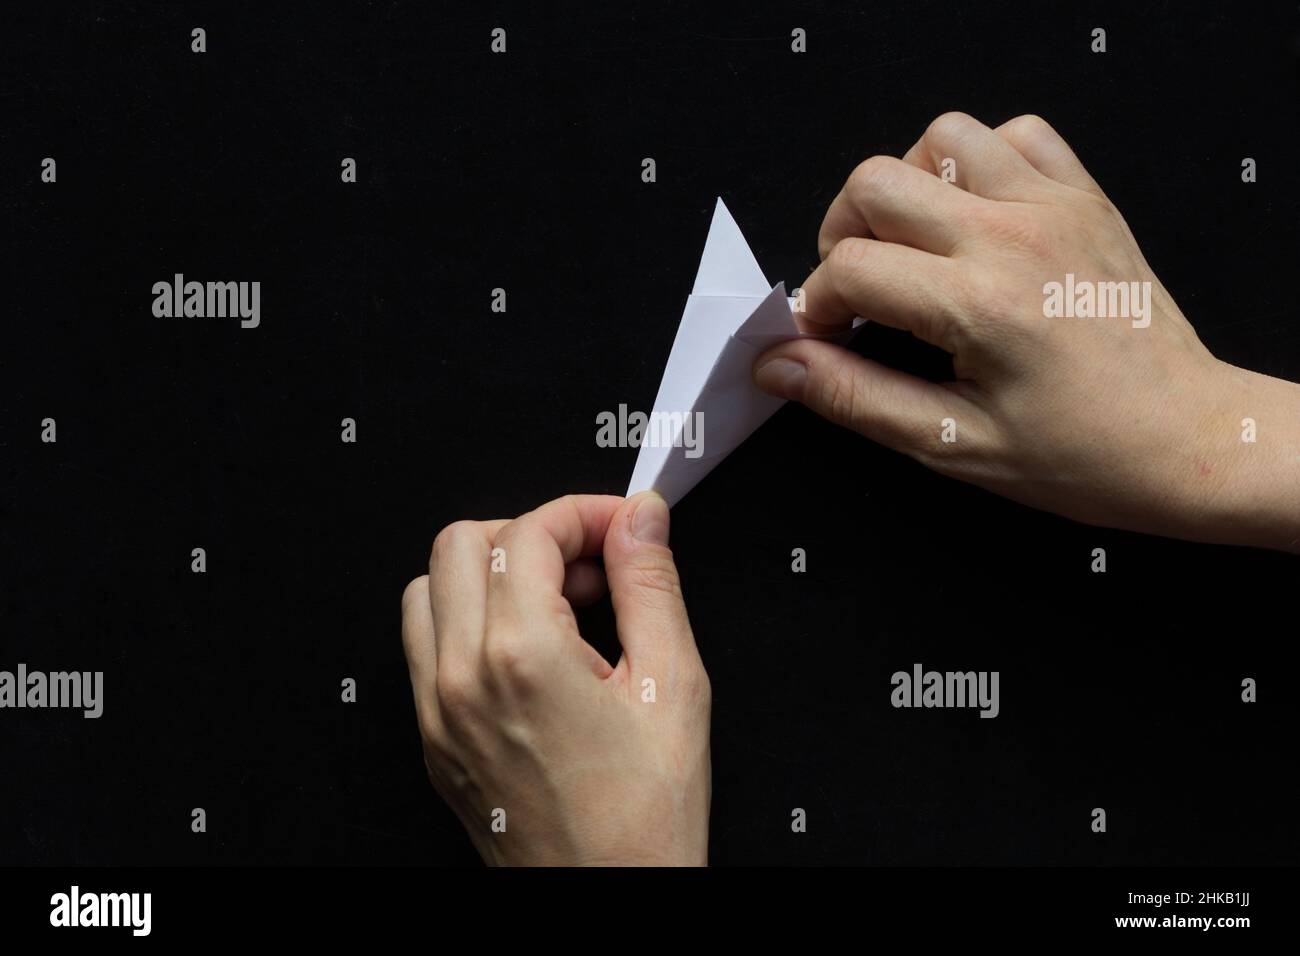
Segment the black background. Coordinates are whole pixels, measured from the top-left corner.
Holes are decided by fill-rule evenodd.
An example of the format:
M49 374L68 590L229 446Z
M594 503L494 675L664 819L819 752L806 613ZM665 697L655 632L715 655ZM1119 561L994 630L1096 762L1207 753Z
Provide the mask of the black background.
M477 856L425 780L398 631L398 598L440 527L457 518L512 516L564 492L623 492L636 452L595 446L598 411L651 405L718 194L726 200L770 279L796 285L814 265L821 214L855 163L874 153L901 154L939 112L962 108L992 125L1029 111L1052 120L1127 217L1150 262L1216 356L1262 372L1300 380L1300 327L1292 294L1300 228L1296 164L1297 24L1293 5L1198 12L1177 3L1028 12L922 3L717 8L695 3L458 9L421 4L203 6L103 3L5 17L2 133L7 314L0 340L0 668L104 670L105 712L99 721L60 711L0 711L0 863L471 863ZM1296 559L1083 527L956 484L791 406L781 412L674 509L673 540L694 627L714 689L713 863L1050 864L1295 863L1294 790ZM938 669L1000 670L1002 715L891 709L889 675L917 661ZM261 280L263 323L153 317L151 285L178 272L197 280ZM890 330L870 326L854 347L902 367L942 378L946 359ZM608 607L583 615L595 641L609 648ZM1259 679L1259 704L1240 702L1242 677ZM508 29L508 54L488 52L494 26ZM358 444L339 442L341 418L358 420ZM359 183L340 183L342 157L357 158ZM1108 53L1089 52L1092 27L1108 29ZM1090 573L1092 548L1107 548L1109 573ZM1092 807L1107 808L1109 833L1090 832ZM44 156L57 158L58 183L38 181ZM207 29L208 53L190 53L192 27ZM793 547L808 550L808 573L789 572ZM808 811L808 833L790 833L791 808ZM342 678L358 680L358 703L340 703ZM208 833L190 832L191 808L207 809ZM208 573L189 572L193 547L207 549ZM44 417L58 420L58 444L40 443ZM808 30L808 53L790 52L792 28ZM1259 182L1240 182L1244 156L1258 160ZM488 309L496 286L509 292L506 315ZM657 159L658 182L640 182L645 156Z

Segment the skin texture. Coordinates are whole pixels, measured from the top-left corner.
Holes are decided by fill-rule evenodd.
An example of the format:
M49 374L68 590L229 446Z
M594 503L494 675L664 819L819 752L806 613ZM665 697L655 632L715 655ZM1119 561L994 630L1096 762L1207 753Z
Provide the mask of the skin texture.
M648 492L629 499L607 496L567 496L511 521L458 522L441 531L433 545L428 575L411 582L403 595L403 635L429 779L458 815L487 863L517 865L702 865L706 863L710 786L710 687L692 634L668 540L669 512L663 498ZM624 655L613 668L580 636L572 608L599 599L609 587ZM504 810L505 833L492 828L496 810ZM492 571L494 549L504 559L505 571ZM647 680L653 680L654 700L648 702ZM591 559L603 553L604 571Z
M1300 552L1300 386L1233 367L1213 358L1148 265L1123 219L1060 136L1041 118L1023 115L993 130L962 113L938 117L903 159L875 156L857 166L827 212L818 240L821 263L804 285L806 307L800 322L811 331L837 330L859 315L908 332L952 354L956 381L936 385L880 365L829 342L803 339L765 352L754 365L757 384L946 474L1035 507L1093 524L1209 542L1252 545ZM1092 282L1151 282L1149 325L1138 329L1128 317L1045 317L1045 283L1064 282L1067 273ZM1242 441L1244 418L1255 420L1256 442ZM941 441L945 418L955 422L956 441ZM946 167L956 173L954 183L939 177Z

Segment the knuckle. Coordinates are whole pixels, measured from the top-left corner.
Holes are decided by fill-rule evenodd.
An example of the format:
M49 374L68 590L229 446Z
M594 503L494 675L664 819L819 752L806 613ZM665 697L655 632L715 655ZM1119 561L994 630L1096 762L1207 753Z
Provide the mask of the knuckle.
M484 656L488 671L496 682L516 691L533 689L539 682L539 663L536 654L531 652L515 636L487 635L484 646Z
M1047 121L1037 114L1022 114L1007 122L1006 127L1014 136L1032 140L1055 137L1055 131Z
M820 403L826 414L833 421L844 424L850 424L857 421L864 404L863 390L866 386L844 374L833 372L821 379L820 394Z
M445 718L452 723L463 722L475 712L479 695L479 683L474 674L463 668L444 665L438 668L436 684L439 706Z
M836 243L835 239L827 234L825 223L818 235L818 252L819 260L825 261L833 250Z
M461 519L445 527L435 537L431 551L430 560L431 565L441 560L446 560L461 552L480 537L476 522Z
M535 511L530 511L518 516L502 527L495 536L494 543L497 547L503 547L508 551L522 541L527 541L533 536L537 535L543 526Z
M820 233L818 239L818 257L821 262L825 262L832 253L837 242L834 238L826 236L825 233Z
M576 518L581 522L583 518L582 496L575 494L565 494L558 501L563 502L567 510Z
M424 575L414 579L407 584L401 598L401 605L403 616L407 614L422 601L428 601L428 576Z
M926 138L935 141L947 141L961 134L974 120L970 115L959 111L950 111L942 114L933 120L928 127L925 134Z
M989 330L990 324L1012 319L1020 314L1020 303L1007 297L1004 280L999 276L990 274L988 270L964 264L952 272L952 282L948 289L952 319L949 329L950 339L953 354L958 354L964 349L974 346Z
M862 162L852 171L846 185L848 194L856 196L882 191L898 176L896 165L902 161L890 157L876 154Z
M682 600L682 591L679 576L670 552L666 548L660 553L648 552L639 555L635 564L629 568L629 580L633 587L633 592L644 598L659 595L667 595L678 600Z
M833 279L836 274L842 275L855 270L861 267L870 247L870 241L856 237L846 237L835 244L830 251L825 261Z
M426 748L441 749L441 728L431 708L420 708L416 718L420 734Z

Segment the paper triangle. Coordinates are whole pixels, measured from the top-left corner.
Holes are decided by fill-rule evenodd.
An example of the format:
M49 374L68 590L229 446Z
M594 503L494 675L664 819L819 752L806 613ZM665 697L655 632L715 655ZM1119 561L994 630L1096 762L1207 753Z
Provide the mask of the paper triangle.
M627 495L654 488L673 506L785 402L758 389L752 382L752 365L760 353L780 342L801 337L784 285L769 286L732 216L718 199L693 290L689 296L649 421L645 428Z
M692 294L714 296L749 296L766 294L770 287L737 224L722 200L718 198L693 288Z

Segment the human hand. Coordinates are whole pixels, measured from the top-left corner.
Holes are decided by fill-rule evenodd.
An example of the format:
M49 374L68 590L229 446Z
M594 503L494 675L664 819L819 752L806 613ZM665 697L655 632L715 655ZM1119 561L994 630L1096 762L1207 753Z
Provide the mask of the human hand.
M909 332L953 354L956 382L933 384L880 365L826 341L798 340L770 349L755 362L755 381L767 391L790 399L942 472L1036 507L1095 524L1196 539L1300 550L1300 386L1228 366L1212 357L1149 267L1125 222L1064 141L1039 117L1020 116L994 131L965 114L949 113L936 119L903 159L875 156L856 168L826 214L818 240L821 263L804 285L804 327L821 331L845 326L857 315ZM1078 295L1089 282L1109 317L1048 316L1050 283L1061 284L1060 305L1085 305L1068 293L1071 281ZM1255 421L1256 441L1243 440L1247 418Z
M693 639L668 539L669 511L661 496L647 492L626 500L608 495L562 497L514 520L454 523L434 541L428 575L410 582L402 598L402 632L429 777L460 818L483 858L491 864L553 865L602 864L706 864L710 784L710 686ZM623 656L614 668L580 636L571 605L589 604L603 596L608 580ZM592 558L604 552L604 572Z

